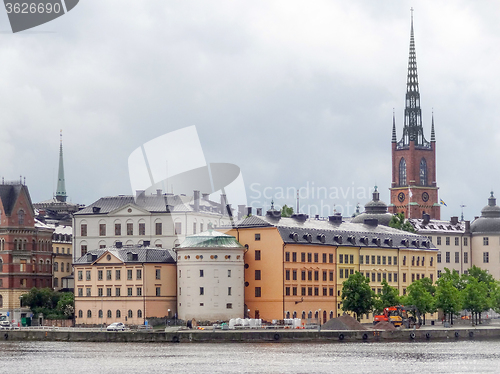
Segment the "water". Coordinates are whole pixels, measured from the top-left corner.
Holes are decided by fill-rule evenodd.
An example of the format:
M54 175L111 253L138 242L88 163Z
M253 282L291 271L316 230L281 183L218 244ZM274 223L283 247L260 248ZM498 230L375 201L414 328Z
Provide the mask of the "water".
M451 342L373 343L273 343L257 344L243 343L196 344L116 343L35 342L0 342L0 369L2 373L149 373L343 373L349 374L360 373L500 373L500 341L455 341Z

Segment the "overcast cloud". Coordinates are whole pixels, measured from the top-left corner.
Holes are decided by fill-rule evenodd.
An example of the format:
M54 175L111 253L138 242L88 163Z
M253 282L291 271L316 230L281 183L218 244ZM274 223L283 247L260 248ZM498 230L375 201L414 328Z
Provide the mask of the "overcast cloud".
M25 32L12 35L5 11L0 11L0 158L0 175L11 181L25 175L34 202L51 198L56 188L59 130L63 128L67 192L72 202L89 204L102 196L130 194L127 159L131 152L145 142L171 131L195 124L208 162L228 162L241 167L250 204L268 207L272 196L277 204L296 205L293 192L282 198L280 191L309 186L309 199L302 199L302 206L324 207L320 215L332 214L333 205L351 215L355 203L366 204L371 198L367 190L377 184L383 201L388 202L391 177L391 146L392 112L395 107L398 140L402 133L410 27L410 6L414 7L415 40L425 135L430 140L431 113L434 108L437 148L437 179L441 197L449 206L442 208L442 218L460 214L460 204L465 204L465 219L473 219L486 203L491 189L500 197L500 177L497 164L500 157L500 129L496 110L500 101L500 22L500 3L496 1L322 1L164 1L82 0L72 11L54 21ZM312 198L313 187L328 189L328 197Z

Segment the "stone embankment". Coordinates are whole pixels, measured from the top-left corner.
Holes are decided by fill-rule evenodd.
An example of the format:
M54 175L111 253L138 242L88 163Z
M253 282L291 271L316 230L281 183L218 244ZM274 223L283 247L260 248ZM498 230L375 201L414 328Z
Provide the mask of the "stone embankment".
M234 330L204 330L138 331L113 332L79 329L60 329L38 330L28 328L13 330L0 330L0 341L45 341L102 342L164 342L168 343L207 342L248 342L252 343L273 342L336 342L340 343L351 342L413 342L469 340L474 339L500 339L500 327L461 327L441 328L436 327L416 329L378 330L373 329L365 330L340 330L282 329Z

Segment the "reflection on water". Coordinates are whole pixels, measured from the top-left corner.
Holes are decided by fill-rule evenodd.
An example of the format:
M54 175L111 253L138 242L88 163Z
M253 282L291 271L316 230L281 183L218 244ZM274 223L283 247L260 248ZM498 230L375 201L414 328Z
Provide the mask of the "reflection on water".
M232 343L216 344L98 343L51 342L0 342L0 367L2 373L53 373L57 372L76 373L277 373L420 373L500 373L500 341L456 341L450 342L374 343L283 343L249 344Z

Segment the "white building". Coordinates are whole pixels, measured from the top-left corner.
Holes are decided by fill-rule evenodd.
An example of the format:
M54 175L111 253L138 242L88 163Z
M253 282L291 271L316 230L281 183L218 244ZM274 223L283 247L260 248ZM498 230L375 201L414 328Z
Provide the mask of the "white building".
M244 318L244 247L238 242L234 236L227 235L213 230L187 237L183 243L176 248L177 256L177 301L179 318L183 320L195 319L201 321L207 321L228 320L232 318Z
M101 198L84 209L74 214L73 228L74 232L74 240L73 261L79 258L90 250L112 246L121 241L124 245L149 244L156 247L173 248L180 244L186 236L201 232L211 227L230 225L230 218L222 207L226 207L226 197L222 194L220 203L209 200L209 195L204 193L201 197L199 191L194 191L194 196L163 194L159 189L155 195L147 195L142 191L138 191L137 196L123 195Z

